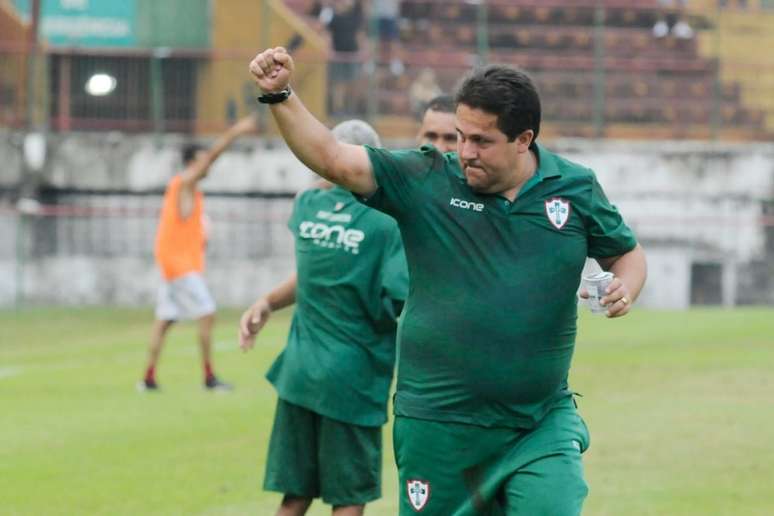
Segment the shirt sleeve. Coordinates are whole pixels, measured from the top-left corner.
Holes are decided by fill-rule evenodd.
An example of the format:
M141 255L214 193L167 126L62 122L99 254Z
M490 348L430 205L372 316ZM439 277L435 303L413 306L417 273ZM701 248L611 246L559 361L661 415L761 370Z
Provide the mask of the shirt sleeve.
M598 181L593 175L591 179L590 208L586 218L588 239L588 256L594 258L604 258L621 255L632 250L636 246L637 241L633 232L625 222L616 207L611 204Z
M438 159L442 160L443 156L432 147L427 146L420 149L393 151L366 146L377 186L377 191L366 199L358 198L367 205L392 216L399 220L405 214L410 213L415 201L419 187Z

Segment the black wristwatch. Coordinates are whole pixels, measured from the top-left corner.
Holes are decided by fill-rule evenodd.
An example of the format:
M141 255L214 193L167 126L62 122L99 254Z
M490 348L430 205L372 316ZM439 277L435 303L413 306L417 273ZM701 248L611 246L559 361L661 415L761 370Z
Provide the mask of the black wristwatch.
M280 103L288 99L292 92L291 88L288 86L283 89L277 92L265 93L257 97L258 102L264 104L273 104Z

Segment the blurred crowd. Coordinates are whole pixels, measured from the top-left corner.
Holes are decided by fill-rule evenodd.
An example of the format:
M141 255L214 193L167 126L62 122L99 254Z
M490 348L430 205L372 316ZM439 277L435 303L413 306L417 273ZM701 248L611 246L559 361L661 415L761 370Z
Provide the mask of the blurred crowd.
M375 57L378 62L387 64L391 73L396 76L405 72L399 41L399 28L400 0L314 0L307 13L314 21L320 31L325 31L329 34L332 56L329 69L330 90L329 109L332 113L343 114L351 114L362 108L361 103L365 101L360 94L364 89L358 80L361 75L361 69L369 35L376 42Z

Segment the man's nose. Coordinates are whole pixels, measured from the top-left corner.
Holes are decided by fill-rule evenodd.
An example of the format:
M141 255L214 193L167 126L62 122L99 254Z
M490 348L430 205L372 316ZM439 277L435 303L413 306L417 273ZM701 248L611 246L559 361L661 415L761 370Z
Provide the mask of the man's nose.
M468 141L465 142L459 142L458 146L460 150L460 156L464 159L469 160L477 158L477 146Z

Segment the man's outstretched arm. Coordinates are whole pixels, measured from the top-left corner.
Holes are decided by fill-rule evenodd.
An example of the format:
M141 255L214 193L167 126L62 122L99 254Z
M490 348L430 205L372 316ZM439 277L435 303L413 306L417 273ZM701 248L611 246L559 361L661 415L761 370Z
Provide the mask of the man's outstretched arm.
M189 217L193 211L195 187L199 181L205 177L210 167L214 162L238 137L256 131L255 115L250 115L238 121L221 136L216 141L201 157L192 161L181 174L181 187L178 199L178 210L180 218L185 219Z
M193 161L184 171L182 175L183 184L193 185L206 175L209 168L217 159L238 137L256 131L256 125L255 115L251 114L241 119L227 130L224 134L220 136L210 148L205 151L202 157Z
M245 311L240 319L239 332L240 347L245 351L251 349L254 345L256 337L270 317L272 312L294 304L297 284L297 274L293 273L290 277L276 287L269 293L265 296L258 299Z
M337 142L331 132L308 111L296 94L292 94L287 100L270 105L272 113L286 142L294 154L308 167L323 177L355 193L366 196L376 191L377 187L370 161L364 147ZM258 55L251 61L249 69L261 91L265 93L277 93L288 87L294 71L294 61L284 48L278 47L266 50Z

